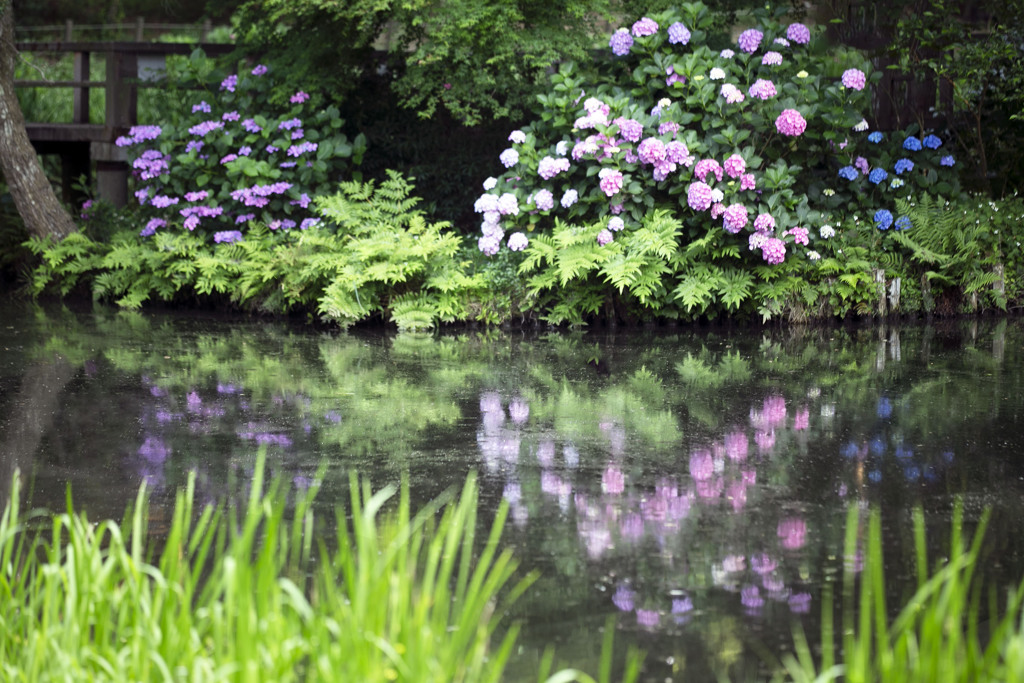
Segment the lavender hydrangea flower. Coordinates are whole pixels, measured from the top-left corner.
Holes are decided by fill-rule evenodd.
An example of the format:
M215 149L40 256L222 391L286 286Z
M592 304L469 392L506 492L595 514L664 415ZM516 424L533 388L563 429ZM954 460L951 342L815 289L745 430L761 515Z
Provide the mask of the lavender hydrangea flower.
M624 229L625 225L624 221L621 217L617 216L612 216L608 222L608 230L613 232L617 232Z
M166 208L176 204L180 201L178 197L172 197L164 195L156 195L150 201L151 205L157 208Z
M191 110L193 114L194 113L201 112L206 113L210 113L212 109L210 105L205 101L201 101L197 104L193 105Z
M758 48L763 38L763 33L756 29L751 28L746 30L741 33L738 39L738 45L740 49L747 53L754 53Z
M799 44L807 44L810 40L810 31L807 26L801 23L792 23L787 27L786 36L789 40Z
M214 233L214 241L217 243L231 243L243 240L242 232L235 230L230 230L228 231L219 231Z
M218 120L208 120L195 125L189 128L189 133L198 137L204 137L209 133L223 127L223 123Z
M632 25L632 34L636 37L643 37L652 35L658 32L659 28L658 23L647 17L643 17Z
M649 137L640 142L637 151L638 157L642 163L650 164L654 164L665 159L667 152L664 144L659 138Z
M268 67L262 64L258 64L257 66L252 69L251 74L255 76L262 76L268 72Z
M779 133L785 135L794 137L802 134L806 130L807 123L799 111L792 109L785 109L776 119L776 127Z
M578 201L578 191L571 188L566 190L561 199L560 203L563 208L569 208Z
M727 47L721 51L719 56L724 59L730 59L735 56L735 52Z
M687 45L691 37L691 33L687 27L680 22L676 22L668 27L668 33L669 43L672 44Z
M309 217L304 219L303 219L299 226L300 230L306 230L317 225L322 221L318 218Z
M597 242L600 246L604 246L613 241L614 236L610 230L606 229L602 229L598 234L596 238Z
M162 130L160 126L152 125L131 126L128 136L121 136L116 139L115 145L119 147L123 147L151 140L160 136Z
M486 235L478 238L478 249L487 256L493 256L500 250L500 239L496 238L492 235Z
M629 53L634 41L632 36L626 28L621 28L612 34L609 43L613 53L617 56L623 56Z
M519 211L518 200L514 194L510 193L503 193L498 199L498 210L503 215L518 215Z
M634 119L627 119L623 117L618 117L612 122L619 127L619 131L623 138L631 142L635 142L639 141L643 133L643 125L638 121Z
M671 162L677 164L686 164L689 158L689 151L685 143L674 139L665 145L666 155L666 159Z
M862 174L867 175L869 172L870 168L867 160L863 157L858 156L855 160L854 167L861 171Z
M951 155L946 155L941 158L940 163L941 166L952 167L955 163L955 158Z
M258 124L251 117L242 121L242 126L250 133L258 133L262 131L262 127Z
M232 112L227 112L222 115L222 120L230 122L238 121L241 117L237 111L230 111Z
M844 86L858 91L863 90L866 84L866 76L861 70L853 68L847 70L842 74L841 81Z
M534 202L537 209L543 211L547 211L552 209L554 205L554 198L552 192L547 189L540 189L534 197Z
M289 102L293 104L300 104L306 102L310 98L309 94L305 92L300 90L294 94L290 97Z
M508 247L511 251L521 251L525 249L528 244L528 239L523 232L515 232L510 235L507 243Z
M153 218L148 221L146 225L139 234L143 237L147 237L153 235L157 228L167 227L167 221L161 218Z
M499 160L506 168L510 168L518 163L519 159L519 152L512 148L508 148L499 155Z
M763 55L761 63L767 66L774 66L781 65L783 61L783 57L780 53L773 51L768 51Z
M187 202L196 202L206 200L209 194L206 190L199 190L201 191L187 192L184 196Z
M538 164L538 175L545 180L549 180L561 172L569 171L570 163L568 159L563 157L555 158L546 155Z
M227 77L221 82L220 87L221 91L226 90L229 92L235 92L237 84L237 74L232 74Z

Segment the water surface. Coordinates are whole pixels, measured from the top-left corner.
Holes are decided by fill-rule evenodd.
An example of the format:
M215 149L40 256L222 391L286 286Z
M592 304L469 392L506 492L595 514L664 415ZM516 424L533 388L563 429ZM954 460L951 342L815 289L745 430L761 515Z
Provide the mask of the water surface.
M503 498L511 505L505 539L527 569L539 569L543 576L511 615L526 621L515 673L528 678L544 645L555 644L560 663L596 671L603 624L614 615L619 647L634 643L647 650L646 680L752 680L767 675L762 649L777 654L787 649L794 624L816 632L823 587L861 560L841 554L847 507L881 507L886 529L887 572L897 600L910 586L911 510L924 506L934 558L942 557L954 500L964 500L969 524L993 509L984 567L994 580L1006 582L1024 573L1022 423L1024 412L1024 330L1020 321L984 319L838 329L718 330L679 328L608 333L465 331L426 335L326 331L286 322L180 314L5 307L0 312L0 469L5 488L15 466L28 476L34 503L62 509L68 482L76 504L94 517L119 517L144 480L153 492L153 531L165 523L174 491L195 470L204 500L242 497L258 451L265 447L271 469L297 490L309 485L324 462L322 504L345 502L349 470L356 469L378 486L408 479L416 500L425 501L479 473L485 522Z

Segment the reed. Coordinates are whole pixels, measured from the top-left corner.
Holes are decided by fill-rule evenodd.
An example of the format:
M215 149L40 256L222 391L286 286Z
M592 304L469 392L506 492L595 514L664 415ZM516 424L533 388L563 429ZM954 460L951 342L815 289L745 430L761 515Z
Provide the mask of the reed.
M924 682L999 682L1024 680L1024 614L1021 609L1024 592L1024 580L1001 599L995 589L984 590L975 573L989 514L984 514L972 539L964 538L962 509L958 504L953 517L949 557L930 571L927 560L923 512L918 508L914 513L915 553L918 589L892 619L886 601L885 575L880 514L876 510L868 516L862 569L859 580L850 566L844 570L841 651L837 651L830 599L824 601L821 656L816 660L802 632L796 632L794 653L784 656L776 680L819 683L838 680L854 683L881 681L897 683ZM846 522L845 557L854 557L862 530L858 508L851 507ZM982 612L983 598L987 609Z
M123 522L92 522L69 502L65 514L24 513L17 480L0 524L0 680L15 682L61 680L144 681L499 681L512 653L519 629L514 623L498 631L503 612L534 582L534 574L516 577L516 560L498 545L508 508L502 504L486 538L476 539L478 494L475 476L468 477L462 490L413 512L407 485L375 491L353 474L350 479L350 508L336 510L334 530L326 532L313 516L314 487L290 505L278 480L265 485L261 454L244 510L196 506L194 478L177 494L169 530L158 546L148 537L147 496L143 486ZM594 681L581 671L565 670L549 675L551 681ZM635 680L640 659L630 656L626 676Z

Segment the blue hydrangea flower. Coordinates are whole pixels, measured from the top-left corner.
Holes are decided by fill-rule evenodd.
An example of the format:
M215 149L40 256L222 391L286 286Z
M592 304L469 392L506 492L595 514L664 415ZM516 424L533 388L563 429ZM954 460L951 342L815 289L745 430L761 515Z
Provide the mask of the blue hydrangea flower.
M878 168L874 168L870 173L868 178L870 182L877 185L883 181L888 177L888 173L884 169Z
M879 143L883 138L882 132L877 131L873 131L867 138L869 142L875 143Z
M911 219L907 216L901 216L896 219L894 228L899 231L908 229L912 227Z
M950 167L952 167L955 163L954 157L952 155L948 155L943 157L940 161L940 165Z
M874 220L879 230L886 230L893 225L893 215L888 209L879 209L874 215Z
M917 138L912 136L905 139L903 144L903 148L912 151L920 151L922 148L922 142Z
M841 177L851 181L856 179L858 177L858 173L853 166L845 166L839 170L838 175Z
M931 149L935 149L939 148L942 144L941 140L937 135L931 134L924 138L923 143L924 147Z
M906 158L901 158L896 162L895 167L895 171L897 174L901 174L905 172L913 170L915 164L910 160Z

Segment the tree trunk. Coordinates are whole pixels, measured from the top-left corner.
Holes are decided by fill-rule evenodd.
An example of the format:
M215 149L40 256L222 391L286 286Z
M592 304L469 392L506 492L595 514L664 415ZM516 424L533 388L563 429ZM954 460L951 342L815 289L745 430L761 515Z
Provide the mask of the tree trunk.
M59 240L76 230L72 218L61 204L45 174L25 129L23 116L14 89L14 69L17 52L14 45L14 25L11 0L0 0L0 166L17 209L30 235L38 237L52 237Z

